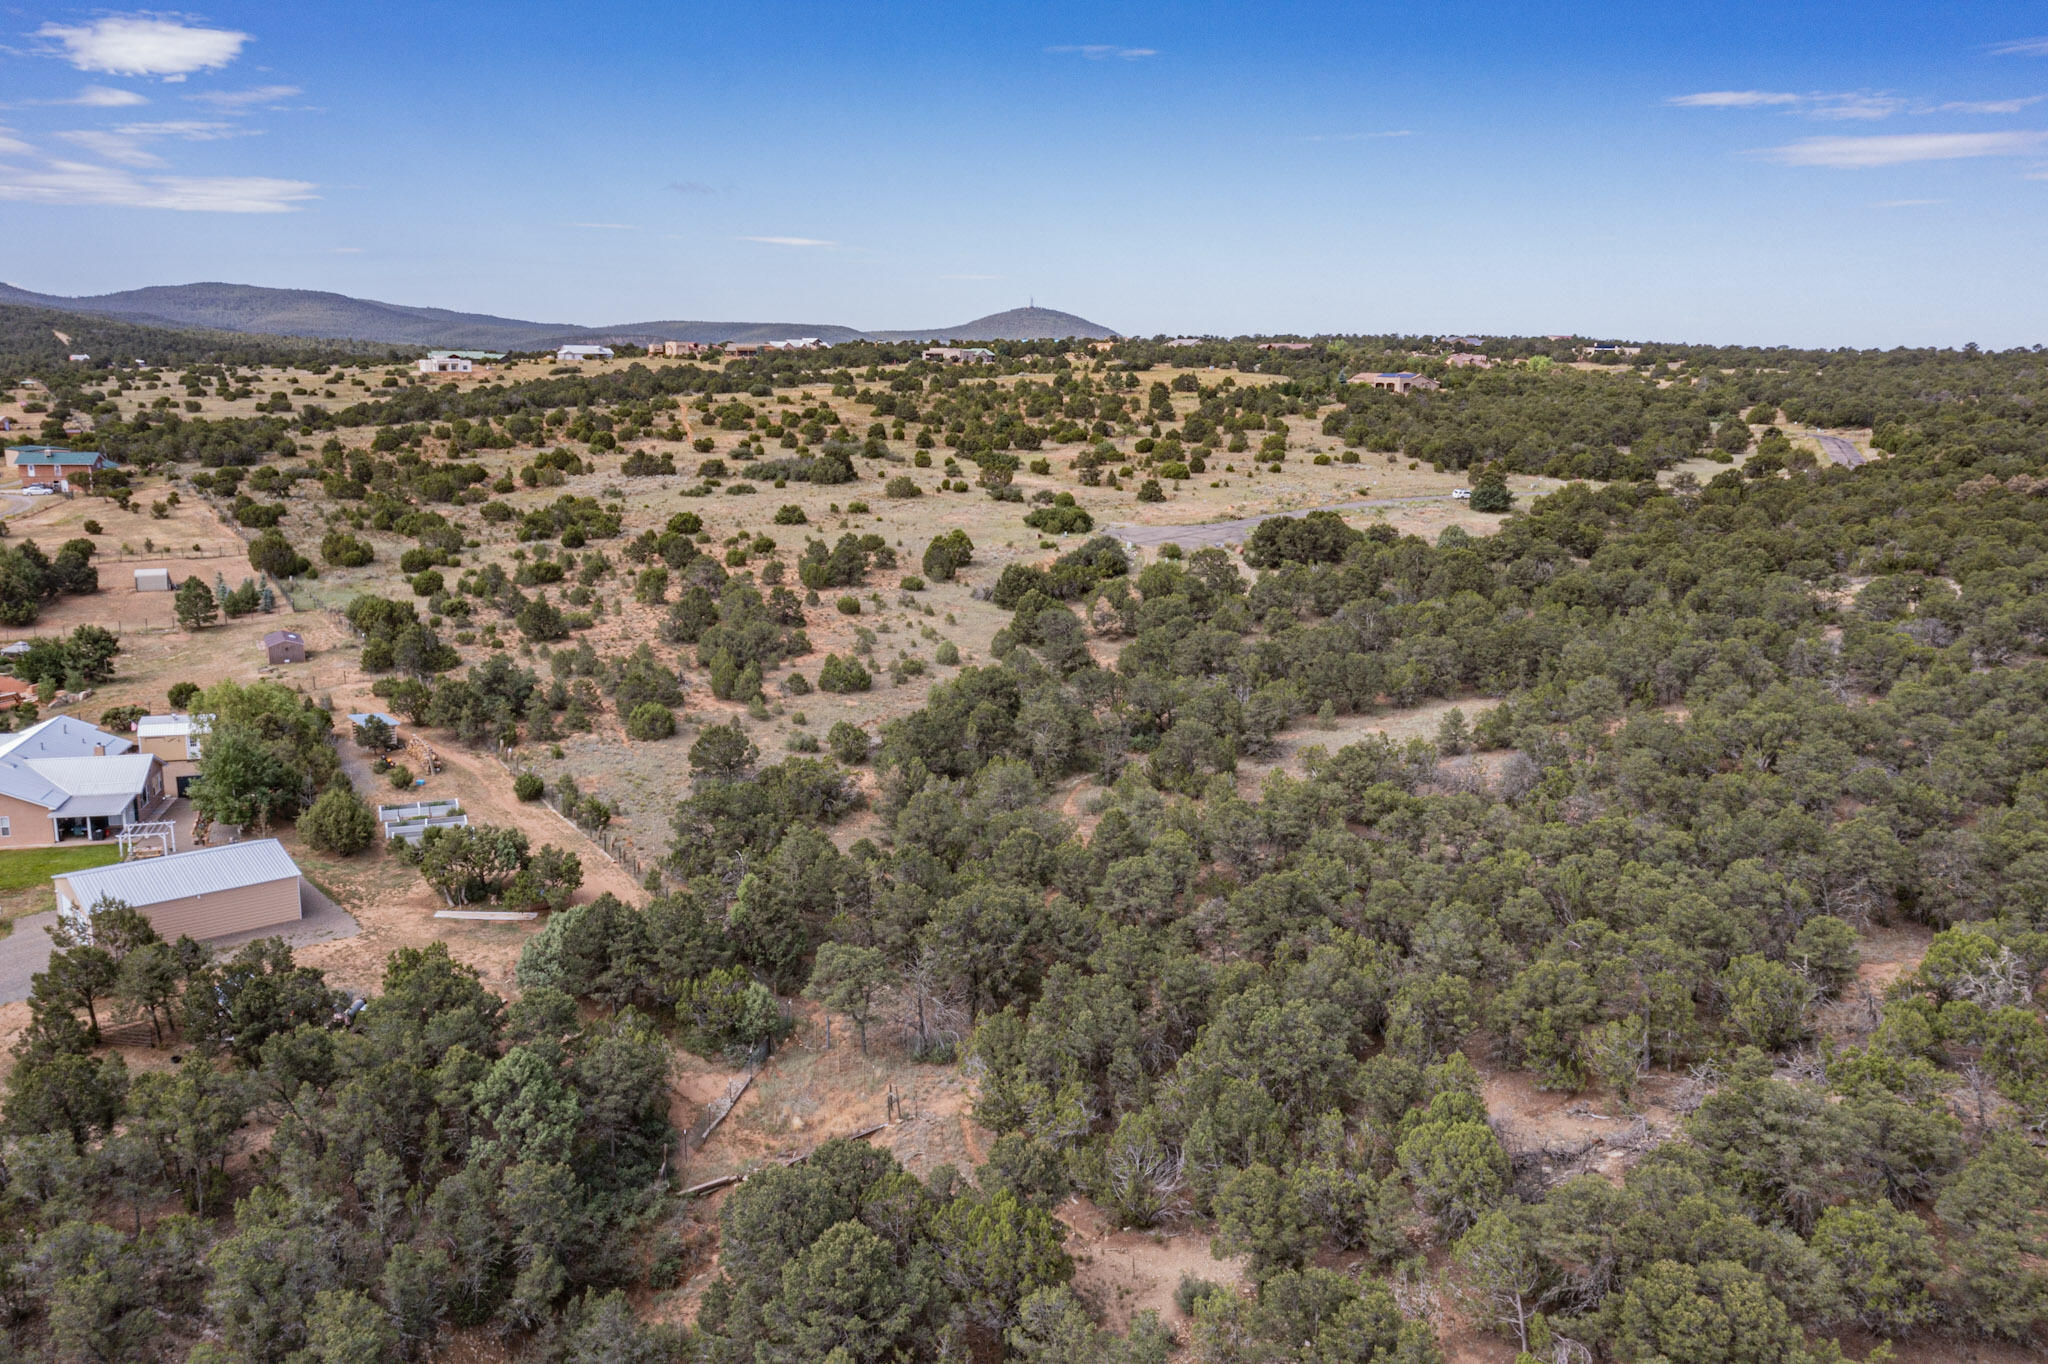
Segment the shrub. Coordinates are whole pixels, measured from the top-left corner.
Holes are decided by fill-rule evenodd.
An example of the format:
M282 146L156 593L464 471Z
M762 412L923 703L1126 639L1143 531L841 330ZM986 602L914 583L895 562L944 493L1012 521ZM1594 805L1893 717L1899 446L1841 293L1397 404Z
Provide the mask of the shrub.
M1088 533L1093 527L1092 516L1084 509L1074 505L1053 505L1036 509L1023 518L1026 525L1047 534Z
M444 576L437 570L428 569L414 575L409 582L414 595L421 597L431 597L443 591L445 586Z
M97 536L103 533L103 529L100 523L95 519L87 518L83 524L84 534Z
M1472 510L1487 513L1504 513L1512 509L1514 496L1507 488L1503 480L1495 477L1476 481L1469 504Z
M366 565L374 561L374 551L366 541L344 531L332 531L322 539L321 556L326 562L335 567L357 567Z
M411 787L414 781L414 775L408 767L403 765L393 765L387 775L387 779L394 788L403 790Z
M820 751L820 745L815 736L805 733L798 733L790 737L787 744L788 751L800 753L815 753Z
M866 731L848 721L841 720L835 723L828 732L827 741L834 757L843 763L850 765L864 763L869 755L870 738Z
M842 615L856 616L862 613L858 597L851 595L843 595L836 600L836 608Z
M778 509L773 519L775 525L801 525L808 524L807 516L801 507L793 504L786 504Z
M697 438L692 441L692 449L699 453L708 453L716 446L713 438L707 436Z
M655 702L647 702L633 708L625 720L626 733L635 740L655 741L672 737L677 729L674 714L668 707Z
M866 515L870 513L870 506L862 500L854 500L847 504L846 511L847 515Z
M923 578L916 575L907 575L899 581L903 591L915 592L922 591L927 587Z
M346 784L337 782L315 800L298 822L298 831L308 846L318 851L344 857L351 856L369 846L377 829L374 813Z
M868 691L873 686L870 672L856 659L829 653L820 668L818 687L826 692L845 693Z
M934 581L951 581L959 568L971 564L974 546L964 531L956 528L934 538L924 553L922 564L924 575Z
M1156 478L1148 478L1143 481L1137 494L1137 500L1142 503L1153 503L1162 502L1166 500L1162 486Z
M183 710L202 690L198 684L186 680L170 685L167 694L168 703L173 710Z
M960 654L956 645L950 641L943 641L936 647L934 657L938 663L945 666L957 666L960 662Z
M514 790L516 798L522 802L529 802L540 799L545 793L545 782L539 774L529 771L520 773L515 779Z
M888 480L884 488L884 495L893 498L914 498L922 495L922 490L912 477L905 475L898 475Z

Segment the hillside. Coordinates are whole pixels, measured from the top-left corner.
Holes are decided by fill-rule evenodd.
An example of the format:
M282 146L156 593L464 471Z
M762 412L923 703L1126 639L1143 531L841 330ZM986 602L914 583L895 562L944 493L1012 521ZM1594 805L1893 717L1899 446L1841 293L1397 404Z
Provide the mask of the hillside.
M678 320L631 322L595 327L532 321L359 299L337 293L212 282L151 287L76 298L43 294L0 283L0 303L119 318L140 324L415 346L533 350L573 342L674 340L704 343L757 342L811 335L826 341L1020 340L1115 336L1114 332L1073 314L1035 307L1009 310L950 327L872 332L835 324Z
M65 365L70 354L85 353L95 362L144 360L152 364L180 366L199 363L270 364L318 364L324 358L386 352L389 346L322 339L259 336L228 330L192 328L0 302L0 378L44 372Z

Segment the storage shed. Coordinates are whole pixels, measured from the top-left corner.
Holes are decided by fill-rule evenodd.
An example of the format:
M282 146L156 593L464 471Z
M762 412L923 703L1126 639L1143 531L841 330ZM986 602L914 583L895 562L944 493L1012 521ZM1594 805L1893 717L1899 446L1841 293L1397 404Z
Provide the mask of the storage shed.
M134 569L134 590L140 592L169 592L173 590L173 584L169 570L162 568Z
M121 901L141 912L167 941L185 935L204 940L292 923L302 919L300 871L277 839L266 839L199 849L60 874L52 878L60 914L85 913L104 898Z
M275 630L265 634L262 642L270 664L296 663L305 661L306 653L303 637L297 631Z

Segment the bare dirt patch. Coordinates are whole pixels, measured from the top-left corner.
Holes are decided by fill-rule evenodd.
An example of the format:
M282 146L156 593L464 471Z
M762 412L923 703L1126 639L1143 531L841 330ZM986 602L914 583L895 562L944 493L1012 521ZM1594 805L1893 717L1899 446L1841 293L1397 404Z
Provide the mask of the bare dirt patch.
M1204 1279L1236 1292L1248 1291L1247 1262L1241 1257L1218 1259L1211 1253L1212 1237L1205 1231L1193 1228L1151 1231L1117 1230L1092 1202L1077 1194L1060 1205L1053 1214L1069 1231L1066 1248L1075 1262L1074 1288L1101 1312L1111 1330L1123 1332L1138 1313L1150 1310L1169 1326L1184 1326L1187 1320L1174 1303L1174 1292L1183 1278Z

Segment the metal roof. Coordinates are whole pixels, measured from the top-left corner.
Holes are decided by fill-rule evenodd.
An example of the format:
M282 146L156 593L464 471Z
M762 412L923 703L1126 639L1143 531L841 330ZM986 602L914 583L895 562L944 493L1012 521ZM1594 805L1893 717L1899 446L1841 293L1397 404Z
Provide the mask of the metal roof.
M136 722L137 738L166 737L189 737L195 734L209 734L212 715L197 716L183 713L168 713L159 715L145 715Z
M12 447L16 464L88 465L98 463L106 458L101 452L75 451L65 448L32 445Z
M136 908L299 877L299 869L275 838L191 850L176 854L60 874L70 885L75 902L88 905L108 896Z
M265 634L262 639L263 645L267 648L280 643L289 642L303 642L302 636L297 631L283 630L274 630Z
M59 715L17 732L0 737L0 758L32 759L94 756L95 747L103 747L107 755L127 754L135 749L133 742L73 717Z
M131 798L142 790L151 766L157 760L151 755L140 753L114 756L88 756L24 760L23 764L72 796L97 796L121 794Z

